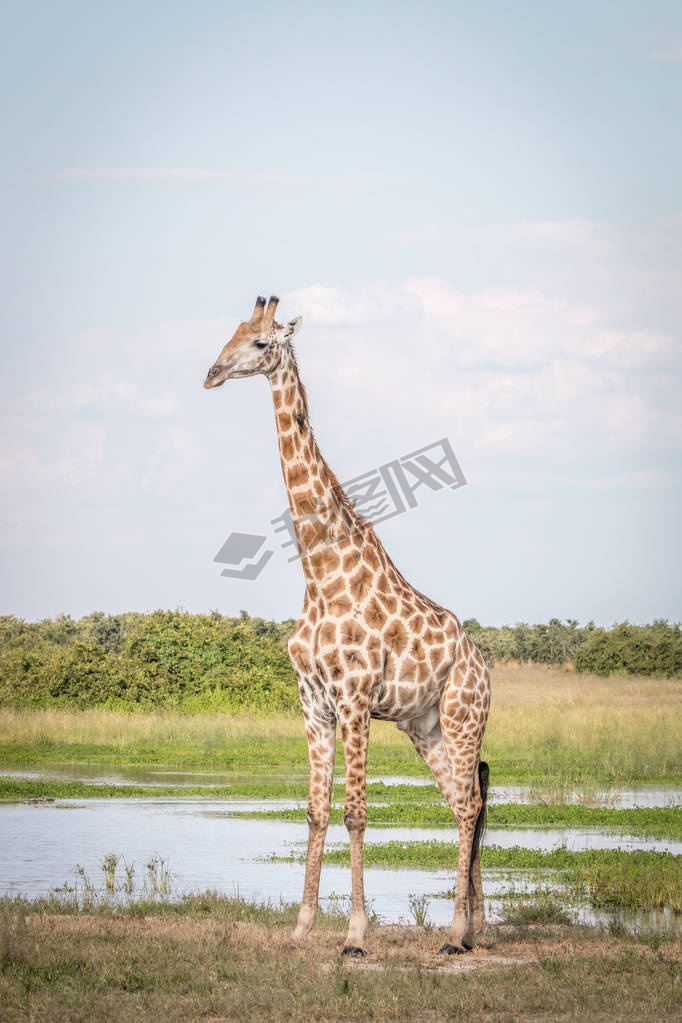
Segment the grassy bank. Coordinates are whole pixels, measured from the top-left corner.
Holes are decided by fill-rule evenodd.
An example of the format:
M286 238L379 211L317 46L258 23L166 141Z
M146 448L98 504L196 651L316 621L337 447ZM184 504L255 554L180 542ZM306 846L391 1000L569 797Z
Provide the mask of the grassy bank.
M642 678L604 678L537 666L496 668L493 672L493 704L484 747L495 784L524 783L543 786L598 785L606 786L682 782L679 736L682 732L682 683L678 680ZM34 765L81 762L120 765L166 765L246 771L305 770L308 753L300 714L257 715L157 713L123 714L105 710L14 710L0 709L0 763ZM390 724L373 722L368 767L372 774L428 775L415 753L408 739ZM337 751L337 766L342 769L343 760L340 742Z
M664 808L634 808L630 809L592 808L576 805L534 805L510 803L506 804L493 804L488 807L487 819L488 827L591 828L624 831L657 838L682 839L682 809L678 807ZM442 803L408 804L397 802L393 805L377 806L368 805L368 824L432 826L437 825L454 827L453 816L449 808ZM302 808L242 812L241 817L265 819L305 820L307 810ZM343 809L335 806L331 815L332 823L343 823Z
M109 911L94 915L63 911L58 916L24 903L4 903L0 908L0 999L3 1020L12 1023L29 1019L64 1021L97 1019L104 1022L201 1020L379 1020L458 1019L494 1021L582 1018L597 1020L677 1020L680 1012L679 942L659 936L653 942L580 927L506 926L486 929L479 948L465 957L436 957L443 934L417 927L372 927L368 935L369 955L365 961L340 960L341 935L338 921L324 919L301 949L290 946L291 908L257 907L208 895L177 905L149 905L133 916Z
M0 777L0 800L20 800L46 797L50 799L117 798L193 798L200 797L208 799L284 799L308 801L308 782L296 782L282 781L275 778L251 782L239 781L217 786L190 785L180 786L166 785L119 785L92 783L77 781L56 781ZM420 787L405 785L389 786L379 782L367 784L367 796L369 800L395 800L416 804L424 790ZM334 800L343 802L345 789L344 784L336 784L333 789ZM434 801L441 798L435 786L432 793ZM415 805L415 821L420 813L419 808ZM305 818L305 808L301 814Z
M614 907L636 911L666 908L677 914L682 913L682 857L668 853L647 851L630 852L594 849L574 852L564 848L546 851L518 847L504 848L493 845L483 845L481 852L482 869L537 871L544 879L549 871L553 872L552 882L573 897L586 898L595 908ZM393 841L381 844L366 844L364 863L369 867L409 867L425 870L453 869L456 859L456 846L448 842L432 841L398 842ZM325 863L348 865L350 861L348 846L329 849L324 856ZM290 859L305 859L300 853L292 853Z

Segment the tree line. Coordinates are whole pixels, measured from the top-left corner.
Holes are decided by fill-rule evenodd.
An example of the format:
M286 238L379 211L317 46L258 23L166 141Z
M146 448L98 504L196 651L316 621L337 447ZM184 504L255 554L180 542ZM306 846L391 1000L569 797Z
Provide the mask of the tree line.
M107 615L97 611L78 620L63 615L31 624L13 616L0 617L0 703L19 706L109 707L123 709L182 709L187 711L288 710L298 707L297 683L288 657L286 642L295 622L271 622L242 612L238 618L226 617L216 611L200 615L177 610ZM623 674L682 677L682 635L680 626L661 619L642 627L625 622L606 629L553 619L547 624L483 627L474 618L462 622L490 664L510 662L574 666L576 670L606 675Z
M571 664L578 671L604 675L643 675L661 677L682 677L682 631L679 623L671 623L664 619L658 619L647 625L634 625L626 621L608 629L598 628L592 621L582 628L576 620L551 619L547 624L521 624L499 627L483 627L473 618L462 623L489 663L502 662L535 663L559 666Z

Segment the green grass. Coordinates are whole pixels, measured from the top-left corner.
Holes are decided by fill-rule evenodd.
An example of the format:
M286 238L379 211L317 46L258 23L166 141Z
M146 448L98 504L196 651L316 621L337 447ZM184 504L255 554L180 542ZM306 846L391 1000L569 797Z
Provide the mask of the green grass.
M237 770L249 769L292 768L305 769L307 762L307 745L304 739L279 738L268 736L249 735L248 737L225 736L222 740L199 742L179 738L171 740L141 740L120 745L40 741L28 744L0 742L0 763L18 765L80 763L125 766L171 765L190 768L207 767Z
M194 769L213 769L239 771L291 771L306 772L308 767L308 750L306 740L253 735L243 737L227 736L219 743L199 744L183 740L139 742L121 745L42 742L31 744L0 742L0 766L38 766L67 764L114 765L119 767L172 766ZM411 746L397 744L371 747L368 762L368 772L377 775L400 775L429 777L429 771L417 757ZM343 773L344 765L342 747L337 743L336 769Z
M682 806L659 808L629 808L621 809L575 805L515 804L493 804L488 807L488 825L496 827L512 826L516 827L531 826L548 827L621 829L643 835L682 839Z
M674 1021L680 1016L679 942L662 937L654 946L630 936L553 923L552 928L531 926L488 928L479 950L467 956L465 973L461 962L434 955L443 937L417 928L371 928L368 936L369 958L361 964L339 958L341 939L338 921L324 920L301 949L290 946L291 907L249 906L242 900L221 899L209 893L175 906L150 904L137 913L46 912L44 904L0 903L0 1001L3 1023L32 1020L134 1023L212 1020L281 1023L292 1020L381 1021L458 1019L499 1023L532 1020Z
M117 798L190 798L202 797L208 799L267 798L307 799L308 788L305 784L273 783L268 785L240 783L209 787L196 785L178 786L113 785L71 781L49 781L25 779L0 778L0 799L12 801L44 797L52 799Z
M661 838L682 839L682 807L628 809L594 808L572 805L491 804L488 808L488 827L593 828L624 830L644 836ZM368 824L442 826L454 827L454 818L448 806L436 803L416 803L404 805L398 801L387 806L368 805ZM265 819L306 820L306 808L236 812L239 817ZM343 810L339 807L333 807L331 817L333 823L343 823ZM368 791L368 799L372 798Z
M501 915L501 923L518 927L536 924L554 924L567 925L572 922L571 914L567 910L552 894L540 891L531 897L524 894L519 897L507 898L502 908Z
M492 708L482 752L490 764L493 784L521 783L550 788L682 783L682 762L679 739L682 729L682 680L638 678L604 678L539 667L496 666L492 674ZM236 771L305 770L308 761L301 714L186 714L171 712L122 714L109 710L17 710L0 708L0 764L31 765L82 763L123 766L174 765L190 768L217 768ZM384 722L372 723L368 767L371 774L429 775L404 734ZM342 770L343 756L338 742L336 765Z
M71 886L61 890L54 890L48 895L32 899L21 896L0 896L0 912L16 911L26 915L87 915L141 918L146 917L179 917L208 918L221 922L238 922L262 924L266 926L295 926L300 904L268 900L249 900L237 893L228 896L209 890L199 894L184 894L176 898L151 898L141 894L129 899L118 901L97 892L93 893L84 911L82 893L79 897ZM321 907L318 920L322 926L342 926L346 917L336 912L326 912Z
M624 908L635 911L667 908L676 913L682 913L682 857L663 852L644 851L598 850L571 851L565 848L543 851L518 847L504 848L493 845L483 845L481 852L482 869L535 871L545 879L549 871L555 872L553 882L574 897L587 899L594 907ZM456 843L429 841L373 843L365 845L365 866L393 868L408 867L424 870L454 869L457 855ZM346 865L350 862L348 846L340 846L326 851L324 861L329 864ZM302 862L303 855L294 851L287 859Z
M67 764L84 764L108 766L172 766L188 768L248 771L307 770L308 758L306 740L274 738L250 735L241 738L228 736L219 744L197 744L189 741L139 742L121 745L44 742L33 744L0 742L0 766L39 766ZM578 736L575 748L553 748L549 742L520 753L510 749L484 747L483 754L490 764L494 785L523 784L546 786L556 783L566 786L596 783L603 786L647 784L682 785L682 770L678 753L665 755L655 749L649 757L638 759L616 756L614 751L598 749L584 756L580 755ZM429 777L428 769L417 757L411 745L370 745L367 770L369 774ZM342 772L344 765L342 751L339 742L336 757L336 769Z
M250 783L241 781L215 786L190 785L182 786L164 785L118 785L73 781L54 781L38 779L0 778L0 800L20 800L39 797L72 799L93 798L176 798L199 797L211 799L284 799L308 801L308 783L282 781L274 779ZM403 801L423 799L424 788L412 786L388 786L378 782L367 785L367 799L382 801L394 798ZM344 799L345 787L342 783L334 786L334 799L340 801ZM435 799L441 798L434 786L432 794ZM305 809L301 816L305 818Z

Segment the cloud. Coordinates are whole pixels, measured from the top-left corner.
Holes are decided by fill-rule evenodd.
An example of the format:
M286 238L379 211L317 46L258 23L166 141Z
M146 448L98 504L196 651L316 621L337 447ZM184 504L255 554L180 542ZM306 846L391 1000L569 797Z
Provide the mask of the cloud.
M216 169L157 167L144 168L69 168L54 172L35 176L37 180L77 183L119 182L128 183L227 184L237 187L290 188L303 188L321 186L333 186L393 185L402 182L401 177L379 174L363 174L327 176L248 173L237 173Z
M399 285L379 281L352 292L318 284L311 285L287 294L284 299L287 305L303 314L307 323L325 326L353 326L395 323L396 318L413 318L421 313L422 307L420 301Z
M303 313L304 323L297 347L319 444L340 478L348 478L447 435L471 483L497 491L523 484L526 490L573 486L590 489L667 487L681 443L682 326L673 282L682 231L682 217L673 217L627 232L587 221L504 225L429 234L429 244L467 253L487 245L500 259L486 288L467 288L454 270L392 282L379 280L351 290L316 281L282 296L281 318ZM222 507L242 522L265 522L285 504L265 383L239 382L208 398L201 387L204 372L245 311L232 315L159 324L129 335L109 329L79 331L60 343L59 375L43 390L16 395L5 413L0 472L6 496L4 519L15 535L43 529L42 520L88 523L96 543L112 530L138 537L151 510L188 508L200 534L223 523Z
M682 62L682 45L660 49L653 51L648 54L648 59L657 62Z
M347 446L370 417L375 435L384 423L398 448L447 434L475 463L498 464L534 460L536 465L589 463L602 456L626 459L649 450L654 455L680 450L682 415L677 397L682 366L682 346L676 335L662 330L626 329L616 324L611 310L547 296L538 290L488 289L466 292L439 277L409 279L398 285L377 283L350 293L314 285L286 298L298 301L324 336L308 348L305 333L299 343L304 369L312 371L309 389L314 414L322 429ZM338 404L316 410L316 395L337 395Z
M143 484L151 492L159 496L167 496L178 492L186 480L192 475L191 471L197 460L198 443L187 428L172 424L159 438L157 445L148 457L146 469L143 476Z
M395 233L395 244L407 246L416 255L423 253L429 264L438 266L440 278L453 283L471 278L471 268L483 267L492 287L503 291L537 293L569 305L577 315L579 308L595 310L613 325L628 328L660 329L678 335L682 332L682 214L678 213L643 223L618 225L581 219L565 221L515 222L474 227L464 224L426 228L421 231Z
M96 411L99 416L103 414L114 417L167 418L178 411L179 405L176 395L169 390L158 393L142 391L140 385L134 381L106 376L102 376L94 381L88 380L77 385L68 399L78 409Z
M4 440L0 457L0 478L5 499L9 503L20 491L29 496L32 502L37 499L48 501L53 488L62 486L68 488L92 483L100 474L104 468L107 445L110 437L109 427L101 422L89 422L71 418L56 423L52 417L34 410L34 414L7 414L0 421L0 431Z
M169 388L160 391L145 387L144 378L136 380L122 378L115 373L100 373L95 377L78 378L72 371L72 379L67 383L61 382L60 386L31 391L17 398L16 407L28 414L65 413L97 418L124 419L164 419L172 416L180 409L177 395ZM140 372L141 367L131 366L129 357L125 361L129 369ZM87 332L91 347L93 332ZM116 348L121 359L121 344ZM81 344L86 339L80 334Z

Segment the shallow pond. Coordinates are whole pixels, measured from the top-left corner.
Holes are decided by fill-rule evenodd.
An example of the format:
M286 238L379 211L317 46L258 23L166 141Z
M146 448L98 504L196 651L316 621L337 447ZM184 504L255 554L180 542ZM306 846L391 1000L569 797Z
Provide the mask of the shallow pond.
M303 864L267 861L272 854L285 855L305 841L307 829L304 823L230 817L230 811L263 808L263 802L192 799L59 800L49 805L0 803L0 894L45 895L52 888L75 882L74 867L80 864L95 883L102 884L101 862L108 853L115 852L135 862L137 890L142 887L148 861L155 854L169 862L176 893L213 889L229 894L238 891L243 897L293 902L300 898L303 882ZM432 898L429 915L434 925L448 924L452 911L451 902L436 897L453 883L453 872L371 868L366 871L366 894L376 912L387 922L410 921L409 894L422 892ZM592 847L633 849L663 848L682 853L682 843L661 842L588 830L490 829L486 840L497 845L549 849L564 844L573 849ZM499 900L512 886L517 892L535 881L528 875L486 871L484 877L490 917L494 919ZM444 838L444 828L367 828L367 842ZM350 891L350 870L344 867L324 866L320 896L344 895ZM647 914L628 920L642 926L666 926L666 917ZM331 825L327 843L346 842L347 836L343 825ZM292 804L281 801L267 801L268 809ZM597 914L585 910L584 919L597 920Z
M118 785L135 785L149 787L209 787L236 784L266 784L270 782L308 784L308 772L261 772L251 771L247 774L238 772L184 770L177 767L160 765L152 767L134 766L113 767L105 765L77 763L46 765L36 768L1 766L0 777L62 781L77 781L95 784ZM619 808L646 807L666 807L682 804L682 789L671 786L642 786L635 789L596 790L590 792L589 805ZM538 802L538 790L530 786L494 786L490 787L489 796L491 803L519 803ZM415 776L367 776L368 783L382 783L389 786L394 785L433 786L431 777ZM585 801L578 795L568 791L562 794L561 803ZM344 783L343 773L336 773L336 783Z

